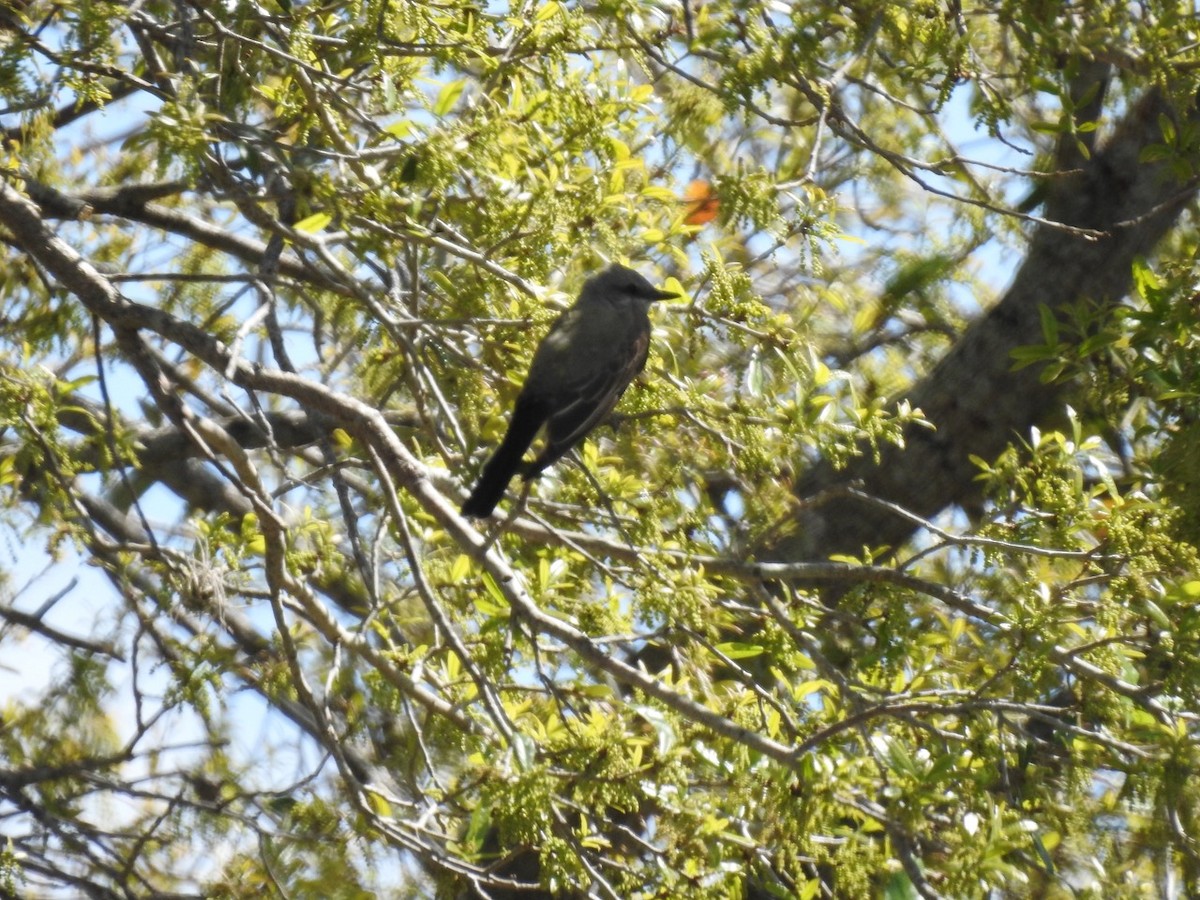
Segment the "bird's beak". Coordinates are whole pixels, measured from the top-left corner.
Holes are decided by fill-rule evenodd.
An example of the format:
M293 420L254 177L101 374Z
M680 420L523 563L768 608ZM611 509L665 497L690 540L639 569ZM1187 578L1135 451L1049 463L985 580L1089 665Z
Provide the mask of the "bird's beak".
M674 292L655 289L648 298L653 301L675 299L680 296L678 293Z

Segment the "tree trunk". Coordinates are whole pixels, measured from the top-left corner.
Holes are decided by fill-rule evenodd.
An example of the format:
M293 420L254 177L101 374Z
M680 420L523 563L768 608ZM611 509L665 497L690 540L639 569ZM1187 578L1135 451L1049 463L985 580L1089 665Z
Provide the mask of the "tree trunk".
M811 560L885 546L893 550L916 530L914 522L838 491L850 486L928 518L952 505L977 501L980 493L972 456L993 460L1014 439L1062 411L1065 384L1040 381L1041 364L1014 370L1013 350L1043 342L1041 307L1055 313L1083 299L1105 307L1120 302L1130 288L1132 260L1147 253L1173 228L1197 190L1194 181L1181 181L1168 162L1142 163L1143 150L1164 141L1159 117L1176 118L1166 97L1154 89L1133 106L1102 149L1050 186L1045 218L1056 224L1038 224L1032 235L1030 251L1003 299L969 328L954 348L904 399L921 410L934 429L915 424L905 431L904 446L886 448L878 466L870 456L860 456L840 471L822 461L798 480L795 493L801 501L828 493L828 501L802 506L786 536L771 538L755 549L756 558L789 561ZM1075 153L1075 135L1060 157ZM1198 119L1194 106L1185 112L1189 123Z

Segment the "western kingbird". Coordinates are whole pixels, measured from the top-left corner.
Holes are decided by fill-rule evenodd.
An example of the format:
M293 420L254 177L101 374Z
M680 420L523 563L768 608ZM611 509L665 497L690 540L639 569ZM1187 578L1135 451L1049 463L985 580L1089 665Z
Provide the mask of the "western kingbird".
M586 281L575 304L559 316L535 352L526 380L517 398L512 418L502 443L485 464L477 484L461 510L464 516L484 518L490 515L518 470L528 481L558 460L609 414L635 376L642 370L647 359L650 333L649 303L679 296L672 292L659 290L637 272L616 264ZM544 424L546 428L546 444L533 462L522 465L522 458Z

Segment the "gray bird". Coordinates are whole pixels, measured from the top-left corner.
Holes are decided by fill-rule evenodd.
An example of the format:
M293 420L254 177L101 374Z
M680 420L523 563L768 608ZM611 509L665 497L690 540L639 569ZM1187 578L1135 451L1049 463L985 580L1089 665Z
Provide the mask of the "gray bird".
M673 292L659 290L637 272L616 264L586 281L575 304L558 317L536 351L502 443L485 464L479 479L461 512L466 516L485 518L491 514L515 474L520 470L527 481L536 476L563 456L610 413L634 377L643 370L648 354L650 327L648 313L650 302L677 297ZM522 458L544 424L546 428L546 444L532 463L522 464Z

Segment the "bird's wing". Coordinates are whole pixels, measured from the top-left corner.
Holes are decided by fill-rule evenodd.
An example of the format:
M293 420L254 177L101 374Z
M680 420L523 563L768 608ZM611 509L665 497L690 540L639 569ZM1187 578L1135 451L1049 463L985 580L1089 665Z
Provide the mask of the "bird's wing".
M609 415L628 386L644 366L647 358L650 335L648 331L637 335L623 354L617 354L605 365L591 372L577 383L560 385L555 395L554 409L547 421L547 438L545 446L537 458L529 467L528 476L536 475L559 459L574 446L593 428Z

